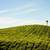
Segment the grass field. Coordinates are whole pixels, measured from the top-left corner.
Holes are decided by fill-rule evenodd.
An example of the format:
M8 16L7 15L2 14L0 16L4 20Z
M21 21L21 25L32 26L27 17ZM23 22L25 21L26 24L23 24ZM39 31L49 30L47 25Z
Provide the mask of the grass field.
M27 25L23 26L19 26L10 28L0 29L0 50L50 50L50 26L36 25Z

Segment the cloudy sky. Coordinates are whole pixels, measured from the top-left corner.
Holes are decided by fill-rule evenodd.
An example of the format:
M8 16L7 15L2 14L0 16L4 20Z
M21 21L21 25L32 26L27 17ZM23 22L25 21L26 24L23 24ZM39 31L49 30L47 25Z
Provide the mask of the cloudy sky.
M49 20L49 26L50 24L50 0L0 0L0 28L10 27L19 25L32 24L45 24L45 20Z

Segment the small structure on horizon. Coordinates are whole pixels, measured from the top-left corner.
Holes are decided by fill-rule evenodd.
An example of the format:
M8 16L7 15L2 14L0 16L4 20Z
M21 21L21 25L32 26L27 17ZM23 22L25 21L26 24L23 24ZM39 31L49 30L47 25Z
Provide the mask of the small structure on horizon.
M46 24L48 27L48 20L46 20Z

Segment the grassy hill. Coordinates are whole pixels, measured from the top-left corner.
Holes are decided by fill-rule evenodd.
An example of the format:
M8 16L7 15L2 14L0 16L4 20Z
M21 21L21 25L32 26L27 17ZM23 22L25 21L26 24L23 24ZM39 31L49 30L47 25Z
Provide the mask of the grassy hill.
M24 26L19 26L10 28L0 29L0 50L3 50L1 49L6 50L50 50L50 26L36 25L26 25Z

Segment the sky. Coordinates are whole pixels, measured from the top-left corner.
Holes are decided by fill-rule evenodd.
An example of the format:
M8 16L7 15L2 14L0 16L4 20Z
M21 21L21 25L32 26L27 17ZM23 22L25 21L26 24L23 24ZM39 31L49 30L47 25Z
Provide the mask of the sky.
M4 28L16 26L21 25L34 24L41 24L45 25L47 23L44 21L48 20L49 21L48 25L50 25L50 0L0 0L0 28Z

